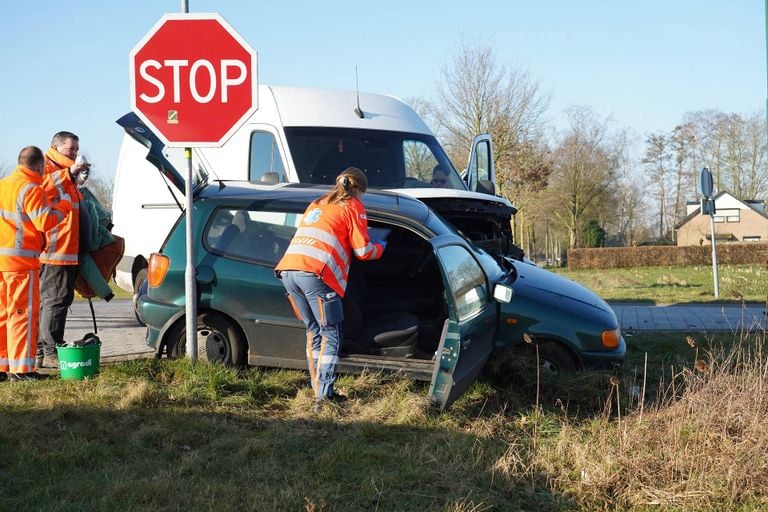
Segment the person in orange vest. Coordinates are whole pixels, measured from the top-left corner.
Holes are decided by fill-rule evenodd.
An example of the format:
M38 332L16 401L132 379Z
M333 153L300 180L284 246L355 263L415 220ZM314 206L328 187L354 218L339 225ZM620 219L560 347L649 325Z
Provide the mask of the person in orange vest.
M62 130L53 136L50 149L46 153L43 185L49 200L59 197L69 197L73 208L64 222L46 234L46 246L40 258L42 269L40 280L41 295L40 330L40 341L36 355L38 366L58 368L58 359L55 347L64 343L64 333L68 310L74 299L75 282L77 273L80 241L81 204L83 197L76 184L78 173L89 170L90 164L76 162L79 149L79 137L73 133Z
M335 186L327 193L309 205L287 250L275 269L276 275L281 278L295 313L306 326L307 345L306 350L311 383L315 396L314 410L318 413L325 402L344 402L345 398L334 390L335 372L342 341L343 299L346 289L352 255L361 260L374 260L381 257L386 246L386 241L371 243L368 236L366 211L360 199L367 188L367 177L359 168L349 167L336 177Z
M40 254L44 243L43 233L55 228L71 211L71 202L64 197L53 206L49 202L42 186L45 159L42 150L32 145L22 149L18 158L18 166L11 175L0 180L0 379L7 378L7 372L11 372L11 380L33 380L43 377L36 373L35 357L38 339L39 289Z

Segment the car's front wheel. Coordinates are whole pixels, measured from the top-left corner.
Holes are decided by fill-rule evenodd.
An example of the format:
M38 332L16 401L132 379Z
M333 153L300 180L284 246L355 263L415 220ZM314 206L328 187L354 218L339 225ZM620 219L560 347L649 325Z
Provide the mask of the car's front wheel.
M222 363L227 366L240 367L246 365L247 351L246 343L239 329L232 321L221 315L214 313L205 313L198 316L197 325L197 354L199 360ZM166 352L169 358L180 358L186 356L186 323L183 317L169 332L166 339Z
M577 371L577 365L569 350L557 342L547 340L539 343L539 363L543 371L553 374L566 373L571 373Z

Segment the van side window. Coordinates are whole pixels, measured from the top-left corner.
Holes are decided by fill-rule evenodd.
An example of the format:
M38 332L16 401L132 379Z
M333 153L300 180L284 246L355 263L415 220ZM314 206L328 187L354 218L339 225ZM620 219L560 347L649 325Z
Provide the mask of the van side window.
M254 131L251 136L249 162L249 181L253 183L274 184L286 181L284 166L277 143L272 133L260 131Z
M479 313L488 302L488 292L485 275L479 265L466 249L456 244L438 249L438 254L444 268L459 321L467 319Z
M210 251L228 258L252 262L267 266L274 267L283 255L293 236L303 214L262 210L255 206L254 209L243 209L221 208L212 216L204 235L205 245Z

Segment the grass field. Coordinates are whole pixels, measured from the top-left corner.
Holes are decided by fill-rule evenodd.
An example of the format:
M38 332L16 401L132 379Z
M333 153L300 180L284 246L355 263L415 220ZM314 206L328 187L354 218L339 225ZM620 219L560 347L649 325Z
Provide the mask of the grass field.
M52 380L33 383L0 383L0 510L144 510L411 511L722 510L756 510L768 508L765 414L768 410L764 333L742 333L711 337L651 333L629 337L629 357L623 374L596 373L538 380L536 374L521 369L502 378L483 378L447 412L433 412L425 399L427 385L402 378L368 374L342 377L338 386L351 398L345 409L314 413L305 372L252 369L240 372L216 366L178 361L141 360L106 366L99 377L84 382Z
M699 303L715 301L713 272L711 267L693 266L691 267L643 267L620 269L581 270L555 269L551 270L586 286L608 301L646 302L663 304L676 303ZM720 301L740 302L742 299L751 302L765 303L768 295L768 268L757 266L723 265L718 267L720 295Z

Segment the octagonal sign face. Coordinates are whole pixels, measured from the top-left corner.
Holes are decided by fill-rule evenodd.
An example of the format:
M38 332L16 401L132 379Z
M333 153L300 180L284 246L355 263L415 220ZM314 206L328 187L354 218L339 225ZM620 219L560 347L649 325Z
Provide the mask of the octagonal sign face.
M130 96L132 109L169 147L219 147L254 113L258 106L257 54L219 14L165 14L133 49L130 54Z

